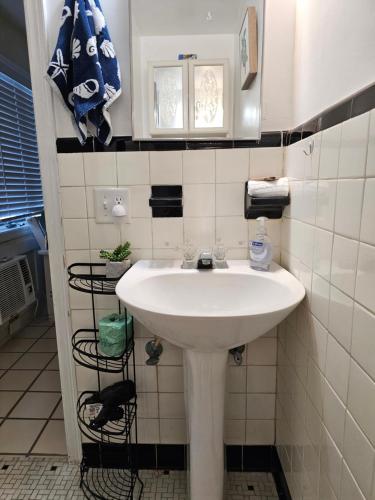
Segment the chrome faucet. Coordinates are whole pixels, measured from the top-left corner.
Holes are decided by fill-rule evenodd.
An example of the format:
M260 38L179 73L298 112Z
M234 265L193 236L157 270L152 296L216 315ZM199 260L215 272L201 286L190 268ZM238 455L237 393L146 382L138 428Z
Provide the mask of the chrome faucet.
M204 249L200 250L198 254L198 258L196 258L196 249L191 243L187 243L184 248L184 256L181 268L184 269L212 270L213 269L224 269L229 267L225 259L225 249L223 245L219 245L215 247L213 252L209 249Z
M212 253L208 250L202 250L200 254L197 263L197 269L206 270L213 269L214 265L214 263Z

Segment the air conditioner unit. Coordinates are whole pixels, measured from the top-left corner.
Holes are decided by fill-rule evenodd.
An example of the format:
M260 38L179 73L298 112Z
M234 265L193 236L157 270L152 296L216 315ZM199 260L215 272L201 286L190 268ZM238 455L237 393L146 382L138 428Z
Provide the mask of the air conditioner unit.
M34 286L27 257L22 255L0 264L0 325L2 325L24 310L36 300Z

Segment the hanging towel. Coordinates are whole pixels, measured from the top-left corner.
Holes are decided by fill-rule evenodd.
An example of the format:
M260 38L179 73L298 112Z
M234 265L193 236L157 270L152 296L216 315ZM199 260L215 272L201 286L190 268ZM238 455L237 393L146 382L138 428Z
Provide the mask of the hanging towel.
M249 180L248 183L248 192L249 196L256 197L287 197L289 194L289 182L287 176L273 181Z
M81 144L85 144L88 134L88 129L101 143L108 145L112 138L112 129L109 108L121 93L121 75L113 44L111 41L99 0L66 0L62 14L57 44L53 57L47 71L47 75L53 87L60 95L73 116L73 121Z

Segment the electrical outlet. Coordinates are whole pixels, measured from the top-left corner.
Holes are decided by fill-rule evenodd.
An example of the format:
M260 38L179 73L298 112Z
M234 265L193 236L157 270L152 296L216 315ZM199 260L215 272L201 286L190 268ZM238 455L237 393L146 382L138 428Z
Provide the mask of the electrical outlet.
M121 223L131 223L130 206L130 191L126 188L94 188L95 219L97 223L114 223L116 219L121 221ZM113 217L112 213L113 209L116 205L121 205L125 208L126 215L122 217Z

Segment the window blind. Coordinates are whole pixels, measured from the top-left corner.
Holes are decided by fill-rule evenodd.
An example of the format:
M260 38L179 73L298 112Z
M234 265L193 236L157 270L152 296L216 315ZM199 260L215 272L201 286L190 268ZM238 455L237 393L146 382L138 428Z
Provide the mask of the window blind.
M0 224L13 219L22 219L29 215L40 213L43 209L43 200L34 114L32 95L31 91L22 85L0 72Z

